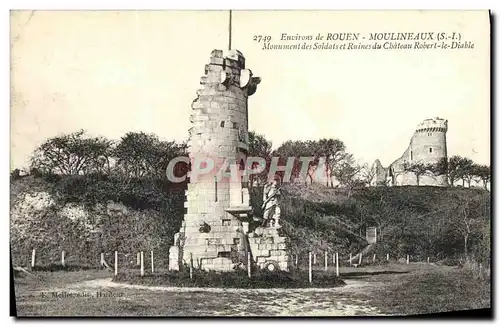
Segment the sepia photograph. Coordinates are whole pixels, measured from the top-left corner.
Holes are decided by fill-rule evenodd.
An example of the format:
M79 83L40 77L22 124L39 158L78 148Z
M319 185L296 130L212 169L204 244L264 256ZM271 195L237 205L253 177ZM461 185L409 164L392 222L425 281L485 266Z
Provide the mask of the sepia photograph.
M492 16L489 10L224 10L10 10L10 215L9 240L13 317L296 317L448 317L493 318L492 307L491 50Z

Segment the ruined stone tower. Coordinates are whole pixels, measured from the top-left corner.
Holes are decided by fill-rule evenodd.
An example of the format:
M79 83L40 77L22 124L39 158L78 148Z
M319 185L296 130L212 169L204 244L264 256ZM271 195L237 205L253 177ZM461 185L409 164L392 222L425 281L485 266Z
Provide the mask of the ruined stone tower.
M396 160L386 169L381 168L380 162L374 163L375 177L372 185L384 183L388 182L388 185L416 185L417 181L414 173L404 171L404 164L417 162L427 164L435 164L440 160L447 157L447 148L446 135L448 128L448 121L437 117L431 119L427 119L418 124L408 147L400 158ZM447 175L421 175L418 185L448 186Z
M447 157L447 152L446 135L448 126L447 125L447 120L437 118L432 119L426 119L418 125L410 143L410 159L427 163L435 163L441 159Z
M243 181L244 162L248 152L248 117L247 98L255 92L261 78L252 77L252 72L245 68L245 58L238 50L231 50L226 57L220 49L211 52L210 62L205 67L205 75L201 77L201 88L197 92L198 97L192 103L193 114L189 117L192 124L188 146L189 155L192 166L191 176L186 193L185 214L181 229L175 236L174 246L170 248L169 258L169 268L175 270L181 265L193 263L193 267L205 270L230 271L239 263L246 264L247 243L243 223L251 210L247 185ZM200 162L199 167L210 169L210 172L194 176L192 168ZM238 171L238 177L221 176L220 172ZM214 161L214 166L210 167L205 161Z

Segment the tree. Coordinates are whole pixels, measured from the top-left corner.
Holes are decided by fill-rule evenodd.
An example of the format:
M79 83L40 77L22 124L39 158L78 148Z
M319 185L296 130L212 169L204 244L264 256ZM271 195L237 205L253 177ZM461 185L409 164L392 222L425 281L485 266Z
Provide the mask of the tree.
M469 189L471 185L471 181L474 179L475 175L475 169L474 162L470 159L466 158L462 158L460 162L459 169L458 167L459 174L463 182L463 186L465 186L465 182L467 182Z
M449 183L452 186L454 186L454 182L457 180L462 178L461 171L462 161L463 163L463 158L459 156L455 155L455 156L450 157L447 163L447 167Z
M465 256L468 258L470 238L477 230L478 225L480 225L481 220L489 216L486 205L483 202L480 195L472 195L469 193L456 193L457 201L459 204L451 209L448 214L452 227L462 236L464 252Z
M307 177L308 177L311 184L313 183L313 176L317 170L319 164L321 153L319 149L319 145L318 141L317 141L307 140L309 141L305 141L304 148L303 156L306 157L310 157L313 159L312 160L309 164L307 170Z
M86 135L84 129L80 131L65 135L58 136L48 139L36 149L31 159L31 170L36 170L42 173L73 175L85 174L97 172L102 173L109 172L110 167L109 160L112 149L112 142L102 137L90 137Z
M317 144L317 150L320 156L324 157L326 166L326 172L329 177L330 181L330 186L333 187L333 171L336 165L344 159L348 155L345 151L346 149L345 145L341 140L335 139L329 138L331 139L320 139ZM328 187L328 180L327 185Z
M158 179L166 179L166 173L168 165L170 161L177 157L182 156L187 157L187 142L181 142L181 143L174 141L158 141L154 149L153 155L157 161L153 166L154 170L153 175ZM187 164L180 162L174 168L175 171L183 171L187 172Z
M129 178L166 179L166 170L169 163L173 158L180 156L186 156L186 143L179 144L174 141L162 141L155 135L142 132L130 132L121 138L115 149L114 154L117 160L116 165L119 172Z
M478 261L483 263L484 266L490 266L491 262L491 224L489 218L484 218L480 220L477 226L477 235L475 241L475 246L472 247L470 251L473 256L474 254L474 259Z
M290 140L285 142L281 145L273 152L273 156L279 157L279 165L286 165L288 158L294 158L294 163L292 169L292 178L295 179L300 176L302 165L298 158L303 157L316 157L316 153L314 153L314 142L310 141L292 141ZM310 162L307 171L308 175L311 179L312 183L312 175L311 166L314 165L314 162Z
M420 185L420 180L421 176L428 175L433 175L436 170L436 165L434 164L428 164L421 162L407 162L403 163L403 170L406 172L411 172L415 174L417 183L417 186Z
M443 175L448 175L448 161L446 157L444 157L436 162L434 165L433 171L432 171L436 176Z
M365 185L370 185L375 177L376 173L375 164L371 167L366 163L360 167L360 171L361 179Z
M251 189L255 181L259 184L266 181L268 171L271 160L272 146L272 142L268 140L262 135L258 134L253 131L249 131L249 146L248 157L256 157L264 159L266 165L262 172L258 174L251 174L249 177L249 188ZM254 161L250 169L255 169L259 167L259 163Z
M360 165L355 163L352 155L348 154L341 162L338 162L333 172L333 176L339 181L340 185L346 187L348 190L348 198L350 198L353 189L356 187L365 185L365 182L359 179L359 174L362 169Z
M487 186L491 179L491 171L490 166L484 165L474 165L474 175L480 179L483 183L483 186L485 190L487 190Z

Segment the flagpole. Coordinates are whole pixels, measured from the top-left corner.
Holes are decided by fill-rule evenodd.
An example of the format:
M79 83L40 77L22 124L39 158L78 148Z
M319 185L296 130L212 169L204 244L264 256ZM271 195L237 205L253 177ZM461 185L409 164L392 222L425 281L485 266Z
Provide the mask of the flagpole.
M231 50L231 45L232 29L232 10L229 10L229 50Z

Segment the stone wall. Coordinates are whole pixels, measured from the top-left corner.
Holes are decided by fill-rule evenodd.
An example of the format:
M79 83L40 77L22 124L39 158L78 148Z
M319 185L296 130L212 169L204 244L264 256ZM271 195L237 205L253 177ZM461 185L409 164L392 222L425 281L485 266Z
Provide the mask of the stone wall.
M384 168L381 163L380 160L376 159L372 167L373 177L373 178L370 182L370 186L379 186L384 185L386 184L387 174L387 169Z

